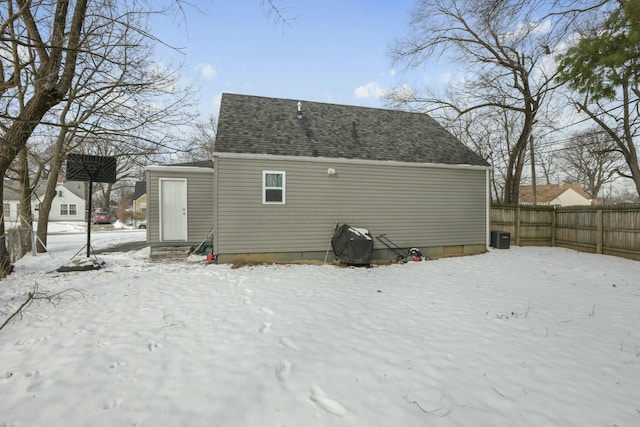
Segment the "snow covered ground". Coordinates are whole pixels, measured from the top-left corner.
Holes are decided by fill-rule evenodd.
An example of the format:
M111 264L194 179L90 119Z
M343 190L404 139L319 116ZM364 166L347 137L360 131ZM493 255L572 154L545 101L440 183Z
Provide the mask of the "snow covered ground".
M192 257L188 262L150 262L147 250L100 255L107 267L98 271L62 274L54 271L83 246L84 234L50 235L50 255L27 256L16 265L16 272L0 283L0 322L17 309L34 286L50 295L65 291L59 299L34 301L19 319L0 330L0 426L615 426L640 426L640 262L551 248L517 248L491 251L483 255L363 269L328 266L258 266L235 269L225 265L207 265ZM98 249L129 240L144 240L144 231L119 231L93 234L93 247Z

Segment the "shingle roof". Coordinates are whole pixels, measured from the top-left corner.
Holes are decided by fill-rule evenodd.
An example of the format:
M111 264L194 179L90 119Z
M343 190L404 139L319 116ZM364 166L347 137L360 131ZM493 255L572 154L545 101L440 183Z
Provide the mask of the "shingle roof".
M67 181L61 184L73 194L82 199L85 199L85 183L80 181ZM13 189L18 184L15 182L9 182L5 179L4 194L4 201L13 200L21 200L21 195ZM47 183L47 179L39 181L33 193L34 197L39 200L43 198L46 191Z
M135 184L134 191L133 200L135 200L139 199L142 195L146 194L146 181L136 181Z
M186 162L170 164L166 166L183 166L194 167L209 168L213 169L214 167L213 161L209 159L210 160L198 160Z
M301 101L302 118L298 117L298 100L293 100L223 93L222 98L214 152L262 154L395 161L419 163L462 164L489 166L487 162L463 144L427 114L314 102Z

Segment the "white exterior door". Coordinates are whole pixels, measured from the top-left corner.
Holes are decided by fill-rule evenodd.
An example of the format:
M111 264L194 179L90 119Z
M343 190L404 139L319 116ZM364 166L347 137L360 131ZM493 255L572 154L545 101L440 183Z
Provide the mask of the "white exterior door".
M188 238L187 221L187 179L160 179L159 183L160 221L160 241L186 241Z

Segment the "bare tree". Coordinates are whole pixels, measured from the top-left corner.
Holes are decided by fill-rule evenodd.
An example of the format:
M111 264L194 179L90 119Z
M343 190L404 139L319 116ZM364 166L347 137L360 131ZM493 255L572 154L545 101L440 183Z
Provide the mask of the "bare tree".
M471 111L464 115L460 115L450 109L436 111L434 115L445 127L461 141L493 165L490 178L492 200L496 202L502 202L504 198L505 175L510 149L516 141L511 131L514 127L518 117L508 110L493 108L485 108Z
M569 24L577 12L571 14L550 12L545 15L539 12L549 10L549 3L542 0L531 1L521 0L438 0L430 1L422 0L414 13L408 38L398 42L393 51L396 60L415 66L423 65L427 59L445 55L465 66L465 80L453 90L454 98L422 97L417 95L408 101L425 104L429 109L448 108L460 115L483 109L498 109L508 111L514 115L515 120L509 119L509 140L514 142L509 145L504 180L504 202L516 204L530 137L534 133L548 97L556 87L556 70L551 61L550 55L563 39Z
M557 158L555 154L549 151L541 151L535 155L536 164L542 171L543 176L547 185L557 182L559 178L557 174L558 168L558 163Z
M615 144L617 150L624 157L627 167L615 171L621 176L631 180L640 196L640 165L636 141L640 133L640 68L638 64L640 57L640 11L636 1L618 1L610 3L616 7L612 10L605 8L595 20L578 32L577 42L573 44L561 58L560 67L560 78L578 93L573 103L577 109L585 114L602 129Z
M179 76L176 70L162 67L153 62L153 45L156 41L149 36L145 21L148 15L114 2L91 3L90 10L100 13L92 14L85 22L80 44L81 50L78 55L78 64L71 86L62 103L52 108L40 121L41 133L54 141L46 152L39 150L41 154L46 154L39 164L46 162L49 174L45 194L40 204L38 223L39 251L44 251L47 240L48 220L57 182L67 153L73 150L96 154L116 151L113 147L117 147L121 167L125 167L133 162L142 162L159 151L175 144L166 129L188 124L191 116L185 110L194 98L189 88L183 88L177 83ZM110 185L105 195L109 198ZM33 145L40 142L39 137Z
M616 149L616 145L606 133L597 129L590 129L574 135L565 146L561 155L564 162L564 170L569 180L581 184L590 199L594 199L598 197L603 186L613 181L616 177L616 173L624 164L624 160Z
M21 256L31 251L32 247L32 240L29 235L33 230L33 218L30 201L33 190L30 181L30 176L28 162L28 153L26 147L19 151L18 160L18 171L20 202L19 214L20 218L21 239L23 243Z
M82 28L86 17L88 0L76 0L74 4L66 0L43 2L32 2L25 0L8 0L5 4L7 8L0 26L0 34L4 42L0 47L1 63L0 74L0 124L2 132L0 139L0 175L4 176L18 153L25 148L29 137L46 113L54 106L61 102L71 86L77 64L78 55L81 50ZM0 225L0 278L7 274L11 269L9 255L4 238L4 220ZM0 197L3 192L0 188Z
M186 146L183 153L179 156L186 161L208 160L212 158L214 149L217 127L217 119L214 114L209 114L204 120L196 122L191 132Z
M184 116L179 113L179 107L184 107L189 97L187 91L178 96L172 89L179 76L175 70L162 70L150 61L153 56L136 54L146 48L149 41L158 42L143 24L147 14L165 11L161 2L129 2L122 0L6 0L0 14L0 171L3 177L38 126L55 126L60 130L53 139L48 168L50 180L57 178L65 154L89 136L122 144L128 147L132 156L151 157L161 154L176 155L180 131L173 135L165 130L185 124ZM0 220L0 279L11 270L9 255L4 238L4 221ZM273 0L269 0L262 5L277 22L285 23L287 19ZM181 10L184 2L167 0L171 7ZM46 237L46 220L39 224L43 229L41 237ZM25 189L34 185L25 181ZM51 110L63 102L59 110ZM47 193L52 194L50 181ZM159 130L162 123L165 127L164 132Z

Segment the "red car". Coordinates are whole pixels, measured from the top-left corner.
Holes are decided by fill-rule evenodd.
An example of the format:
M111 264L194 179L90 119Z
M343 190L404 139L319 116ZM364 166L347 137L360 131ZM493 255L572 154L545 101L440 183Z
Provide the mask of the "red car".
M92 217L92 220L93 224L110 224L111 222L111 215L109 212L105 211L95 211Z

